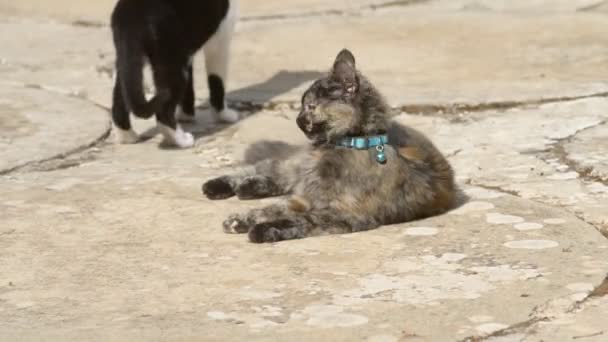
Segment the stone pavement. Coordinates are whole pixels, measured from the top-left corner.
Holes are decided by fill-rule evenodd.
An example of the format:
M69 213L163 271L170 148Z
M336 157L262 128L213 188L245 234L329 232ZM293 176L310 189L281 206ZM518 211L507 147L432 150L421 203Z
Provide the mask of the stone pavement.
M0 341L165 341L319 340L336 341L606 341L608 337L608 149L608 2L587 0L418 0L392 1L242 0L242 17L234 44L229 99L248 118L230 127L209 120L201 57L197 60L198 124L186 127L198 137L194 150L169 150L159 147L160 136L137 145L113 145L108 123L113 55L107 19L114 1L30 0L15 2L0 0L0 237ZM358 234L315 238L261 246L247 243L244 237L223 234L219 225L226 215L276 200L210 202L200 195L201 182L238 166L247 145L267 135L294 143L306 143L294 123L300 92L328 68L337 51L345 46L353 51L363 72L384 92L395 109L396 119L427 132L449 158L469 201L446 215ZM138 132L145 132L154 122L136 121Z

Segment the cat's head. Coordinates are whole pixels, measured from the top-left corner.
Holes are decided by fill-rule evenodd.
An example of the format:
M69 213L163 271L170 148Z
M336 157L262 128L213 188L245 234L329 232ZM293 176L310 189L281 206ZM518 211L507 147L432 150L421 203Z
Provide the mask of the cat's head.
M342 137L380 134L386 132L387 126L389 109L381 95L371 84L356 68L354 55L348 50L344 49L337 56L331 70L327 76L316 81L307 89L302 97L302 108L297 120L298 125L308 138L318 145L334 141Z

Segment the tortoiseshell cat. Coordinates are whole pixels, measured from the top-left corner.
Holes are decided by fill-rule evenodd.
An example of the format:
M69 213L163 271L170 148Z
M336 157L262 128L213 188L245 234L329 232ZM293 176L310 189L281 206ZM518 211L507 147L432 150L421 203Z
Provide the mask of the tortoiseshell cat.
M312 143L308 148L298 148L276 142L261 142L253 145L246 154L246 161L257 163L239 172L207 181L201 189L209 199L223 199L235 195L242 199L251 199L288 194L294 195L286 203L253 210L243 214L231 215L223 224L225 233L248 233L250 241L257 243L294 239L318 235L357 232L443 213L454 205L456 194L453 172L448 162L430 141L418 131L391 121L388 106L383 98L367 79L356 70L354 57L350 51L342 50L338 55L331 71L327 77L318 80L303 94L301 111L296 122Z

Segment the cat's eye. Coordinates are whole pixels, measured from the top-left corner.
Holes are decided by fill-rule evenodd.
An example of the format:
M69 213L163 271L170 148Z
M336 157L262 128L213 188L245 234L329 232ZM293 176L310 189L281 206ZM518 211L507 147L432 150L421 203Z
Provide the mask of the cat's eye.
M305 106L305 110L309 111L313 111L316 107L316 104L306 104Z

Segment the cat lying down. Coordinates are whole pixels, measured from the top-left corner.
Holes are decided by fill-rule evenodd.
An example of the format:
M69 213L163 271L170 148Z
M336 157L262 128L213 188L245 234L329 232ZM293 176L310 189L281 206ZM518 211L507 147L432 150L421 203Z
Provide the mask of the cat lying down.
M226 233L248 233L249 241L257 243L295 239L318 235L349 233L373 229L383 225L399 223L444 213L455 204L456 194L453 171L449 163L428 138L416 130L391 121L389 108L382 96L376 89L356 68L353 53L343 49L337 56L332 69L327 76L314 82L302 97L302 108L297 120L298 126L312 142L310 146L300 148L277 142L259 142L250 147L246 159L254 164L236 173L209 180L202 187L203 192L209 199L218 200L236 195L241 199L253 199L291 194L291 198L284 203L229 216L222 224Z

